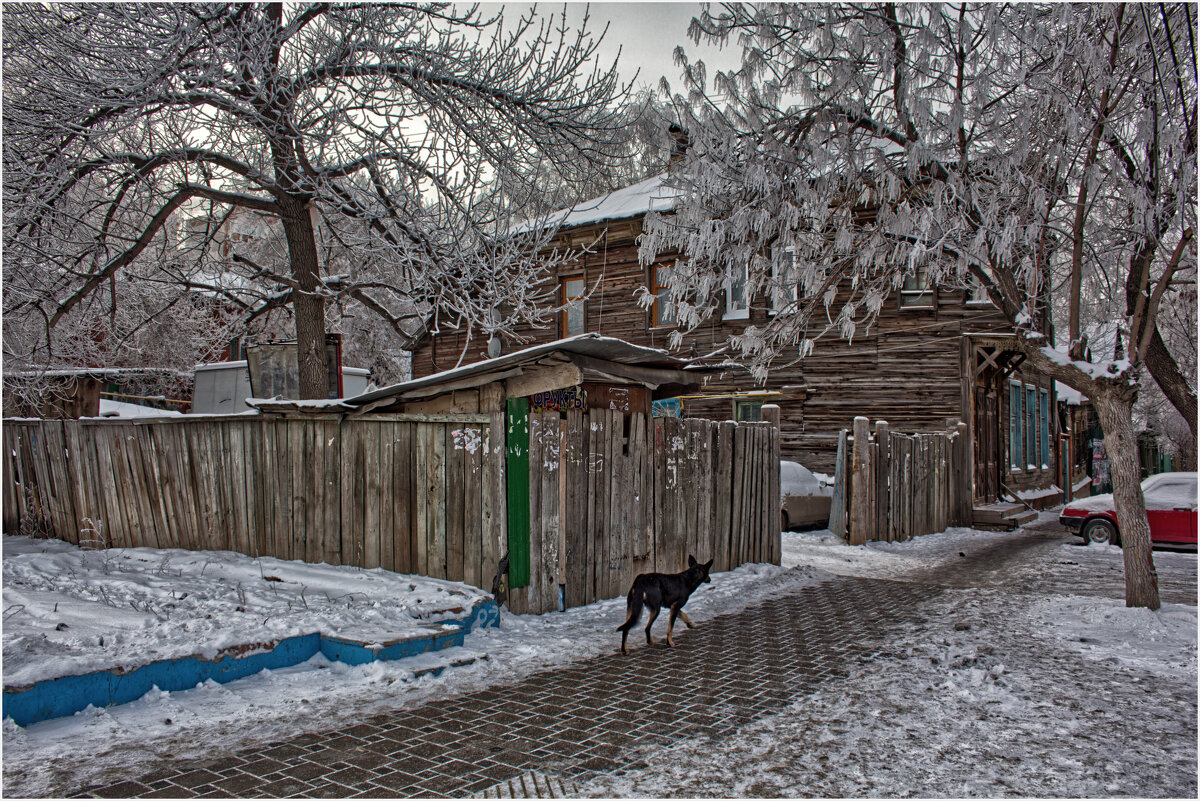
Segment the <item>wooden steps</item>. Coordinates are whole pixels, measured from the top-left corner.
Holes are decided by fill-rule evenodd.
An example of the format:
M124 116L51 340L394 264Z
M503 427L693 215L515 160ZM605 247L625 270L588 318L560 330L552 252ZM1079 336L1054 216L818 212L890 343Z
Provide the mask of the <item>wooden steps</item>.
M1034 520L1038 518L1038 512L1028 509L1024 504L1005 502L999 502L983 506L975 506L973 510L973 527L979 529L1001 531L1009 531Z

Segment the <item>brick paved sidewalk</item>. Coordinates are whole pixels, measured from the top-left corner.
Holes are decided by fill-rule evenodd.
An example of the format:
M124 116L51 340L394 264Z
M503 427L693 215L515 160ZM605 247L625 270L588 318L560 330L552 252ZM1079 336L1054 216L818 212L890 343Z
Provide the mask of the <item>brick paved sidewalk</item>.
M949 586L994 585L1009 563L1029 550L1063 541L1058 531L1022 532L966 553L961 561L929 572L913 582L845 577L795 591L738 613L718 616L679 636L675 649L637 647L627 658L615 653L535 674L518 683L491 688L369 718L358 725L300 736L200 762L173 765L133 780L82 789L78 795L105 797L230 797L561 796L600 773L645 765L622 760L643 746L663 745L690 737L728 735L750 721L778 710L827 682L841 679L856 662L878 656L879 642L893 630L921 621L921 606Z

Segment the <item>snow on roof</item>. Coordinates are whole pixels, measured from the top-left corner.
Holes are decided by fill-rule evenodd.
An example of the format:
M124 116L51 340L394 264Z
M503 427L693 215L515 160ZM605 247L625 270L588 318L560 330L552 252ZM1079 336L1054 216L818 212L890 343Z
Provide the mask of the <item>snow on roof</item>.
M558 225L567 228L609 220L632 218L651 211L669 211L673 209L679 192L664 185L668 174L664 173L598 197L580 202L571 207L552 212L543 220L525 221L514 226L514 231L525 231L539 225L546 226Z
M183 417L183 413L173 410L167 410L102 398L99 402L99 418L123 418Z
M1088 400L1086 396L1079 391L1074 389L1060 381L1056 381L1055 384L1057 397L1059 401L1065 402L1069 405L1081 405Z

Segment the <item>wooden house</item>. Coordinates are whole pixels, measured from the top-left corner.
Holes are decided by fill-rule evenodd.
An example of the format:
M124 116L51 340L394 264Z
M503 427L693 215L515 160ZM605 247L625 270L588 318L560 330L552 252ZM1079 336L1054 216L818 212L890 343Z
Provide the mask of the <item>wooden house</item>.
M737 276L730 276L723 312L684 336L677 355L723 368L707 376L699 389L680 393L671 406L685 417L744 421L757 420L764 402L781 406L781 458L797 461L816 471L832 472L838 436L859 415L888 422L894 432L944 431L958 420L967 424L973 457L975 504L982 508L1004 497L1036 500L1063 498L1058 486L1059 417L1054 381L1029 369L1015 346L1010 326L990 302L965 291L910 281L889 299L870 330L855 335L852 342L822 339L813 353L800 360L790 353L777 358L765 383L757 384L745 368L727 366L723 348L730 336L773 313L768 297L742 297ZM558 301L566 306L557 326L540 329L524 326L510 332L501 349L516 341L542 343L590 331L649 347L666 348L675 325L665 304L642 308L635 299L640 287L657 296L659 266L670 264L674 254L662 254L652 265L639 261L638 240L647 211L670 211L672 199L661 175L560 212L561 226L554 245L587 250L544 277L558 286ZM428 376L458 362L486 359L487 341L469 341L470 332L443 328L417 346L412 359L413 376Z

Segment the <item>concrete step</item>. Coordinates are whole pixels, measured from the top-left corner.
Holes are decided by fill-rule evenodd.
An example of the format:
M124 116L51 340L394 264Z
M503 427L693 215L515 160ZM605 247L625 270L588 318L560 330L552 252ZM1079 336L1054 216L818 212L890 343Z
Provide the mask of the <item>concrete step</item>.
M1002 531L1012 530L1027 523L1037 519L1038 513L1018 503L1001 502L974 508L973 513L973 527L985 530Z

